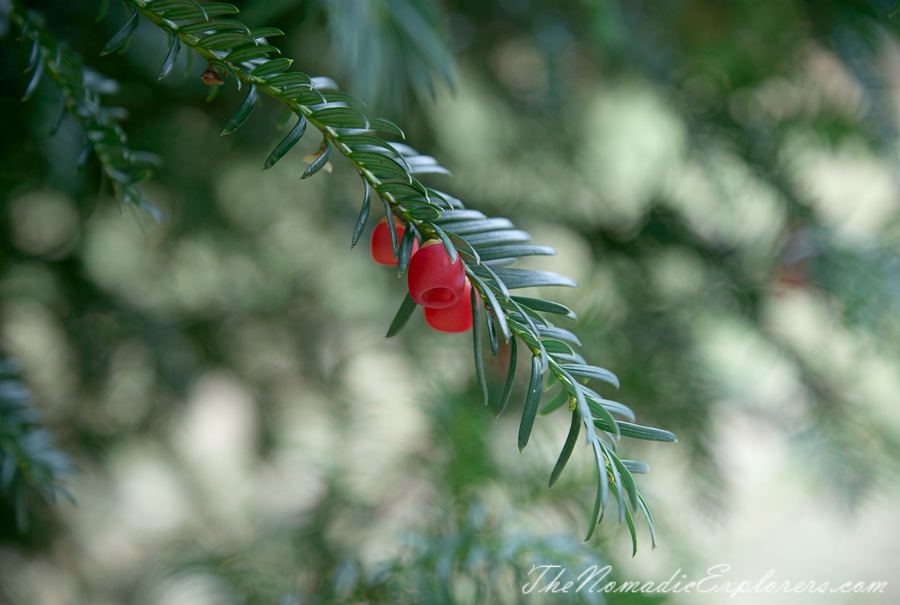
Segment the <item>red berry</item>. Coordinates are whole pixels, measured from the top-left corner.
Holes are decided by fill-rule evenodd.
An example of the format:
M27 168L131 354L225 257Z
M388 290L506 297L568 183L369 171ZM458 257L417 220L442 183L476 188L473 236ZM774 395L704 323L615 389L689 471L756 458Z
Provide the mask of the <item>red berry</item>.
M412 256L408 270L408 285L411 298L423 307L439 309L449 307L458 301L465 287L465 274L462 260L458 256L456 262L451 262L449 255L439 240L429 240Z
M471 283L466 278L463 293L457 302L446 308L439 309L425 307L424 312L426 323L435 330L447 333L460 333L472 329L473 321L471 299Z
M387 217L384 217L376 226L372 233L371 248L371 254L374 261L379 264L389 266L398 266L398 261L394 256L393 246L390 234ZM394 216L395 233L396 233L398 244L401 240L406 228L404 224ZM419 247L418 241L413 240L412 254L415 254Z

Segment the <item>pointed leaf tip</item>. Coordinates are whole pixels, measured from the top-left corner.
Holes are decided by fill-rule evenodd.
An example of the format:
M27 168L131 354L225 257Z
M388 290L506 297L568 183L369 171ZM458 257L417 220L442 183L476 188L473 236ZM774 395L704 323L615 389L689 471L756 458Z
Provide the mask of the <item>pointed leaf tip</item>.
M569 432L557 462L552 472L549 480L548 489L553 487L564 469L573 451L580 432L581 422L580 416L577 409L572 411L572 415Z
M400 332L407 323L418 305L413 300L408 292L393 320L386 335L386 338L390 338Z
M309 178L318 172L323 169L330 171L328 167L331 165L327 162L331 154L332 146L331 142L328 138L324 138L317 154L300 178L303 179Z
M162 66L158 80L164 79L171 71L178 57L181 47L180 40L177 34L174 34L172 44Z
M299 120L279 144L275 148L268 157L264 165L263 170L267 170L273 166L285 155L289 152L292 147L301 139L305 132L307 124L307 121L304 115L299 114Z
M123 45L134 32L138 24L140 14L138 10L135 10L123 26L105 45L101 51L101 56L109 54L113 52Z
M241 105L229 121L221 134L224 136L235 132L246 120L256 105L258 100L258 93L255 85L251 85L247 95Z
M542 394L543 380L543 376L541 372L542 362L539 355L532 355L532 367L531 378L518 434L518 447L521 452L528 443L533 426L537 413L539 402Z
M370 200L371 196L369 183L364 178L363 180L365 187L365 193L363 202L352 237L351 245L351 249L355 248L366 224L370 211Z

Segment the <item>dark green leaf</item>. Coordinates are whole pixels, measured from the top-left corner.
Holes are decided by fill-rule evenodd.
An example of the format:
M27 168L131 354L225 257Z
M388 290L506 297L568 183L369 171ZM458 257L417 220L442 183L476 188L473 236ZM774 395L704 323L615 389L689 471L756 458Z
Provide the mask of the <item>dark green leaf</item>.
M431 196L439 199L442 206L449 210L461 210L464 208L462 202L456 198L444 192L439 191L432 188L427 189Z
M318 90L322 91L331 90L339 90L339 87L335 81L330 78L321 76L311 78L313 86Z
M134 32L137 27L140 13L136 9L123 26L105 45L101 51L101 56L109 54L113 52L123 45Z
M413 174L442 174L452 176L452 173L446 168L438 164L436 160L429 156L418 155L413 157L407 158Z
M416 198L420 197L420 193L417 189L406 183L397 181L391 181L389 182L384 182L376 186L376 188L379 192L390 196L395 200L402 200L406 198Z
M190 0L153 0L148 7L155 12L161 12L165 10L169 10L175 8L195 8L195 3Z
M569 345L562 341L553 339L541 339L548 353L555 354L562 353L571 355L575 353Z
M507 219L503 218L484 218L486 219L468 220L454 222L452 226L447 226L449 230L458 235L465 235L505 229L514 229L513 223Z
M420 196L413 196L405 197L402 201L402 206L405 208L424 207L428 207L440 212L441 210L439 206L419 195Z
M255 44L255 42L251 37L244 33L239 31L222 31L206 35L197 42L197 46L211 50L226 50L249 44Z
M445 232L438 225L432 225L432 227L443 244L446 251L451 259L451 263L457 262L458 256L456 249Z
M630 460L621 460L622 464L633 474L645 474L649 473L649 467L646 463L638 461Z
M584 392L581 385L574 381L573 375L563 371L562 374L566 379L562 382L565 389L574 396L581 396L585 401L588 408L592 411L597 414L599 418L594 422L601 422L604 429L617 437L620 436L619 426L609 411L601 405L590 406L587 399L584 399Z
M623 513L628 526L632 541L633 556L635 556L637 552L637 533L632 513L625 507L624 513L619 512L621 517ZM618 489L615 485L611 485L610 487L613 491L617 499L621 499Z
M552 488L564 469L573 451L580 432L581 422L577 409L572 412L570 428L568 435L556 464L550 476L548 488Z
M498 230L488 232L472 234L465 237L473 247L484 247L502 244L525 242L530 241L531 237L528 233L520 230Z
M641 509L645 515L651 533L652 547L654 550L657 547L656 540L654 524L651 512L644 499L639 493L638 495L639 503Z
M545 326L538 326L538 330L542 337L547 337L565 341L581 347L581 343L578 337L570 331L550 325Z
M233 77L236 81L238 91L240 91L243 83L242 79L238 75L235 69L232 64L225 61L219 60L214 60L211 64L217 67Z
M258 45L248 44L230 52L225 59L227 62L238 63L249 61L266 57L270 54L280 54L280 50L273 46L267 45Z
M589 532L585 540L589 540L593 534L600 519L607 506L608 492L608 480L605 463L598 438L594 431L591 413L583 393L578 384L562 370L562 374L573 387L577 410L582 423L585 425L586 437L593 450L598 472L598 489L593 512L590 521Z
M440 215L439 211L430 207L414 207L406 210L406 214L412 219L420 221L431 221Z
M302 86L307 86L311 85L311 81L307 75L299 72L292 72L271 76L266 78L266 83L273 86L283 87Z
M367 134L339 134L338 141L346 146L351 152L358 151L374 152L383 154L380 149L389 152L388 157L392 157L405 164L405 159L390 146L390 144L373 135Z
M559 363L569 363L582 364L587 362L584 357L576 353L571 355L567 354L558 353L553 356Z
M409 178L407 171L394 160L386 155L372 151L357 151L346 155L350 160L362 166L368 170L378 179L388 179L392 178L408 180Z
M191 35L197 35L221 31L233 31L235 30L247 32L246 26L238 21L227 19L220 19L218 20L202 21L195 23L182 25L178 27L178 31Z
M255 76L266 76L287 71L295 60L282 58L280 59L273 59L255 67L250 73ZM271 84L271 81L266 80L266 84Z
M514 336L510 342L510 362L507 376L503 391L500 399L497 416L499 417L505 410L508 404L514 383L517 371L517 341Z
M520 305L514 301L510 298L507 302L512 305L522 317L522 318L527 324L529 328L534 334L536 336L540 338L539 329L533 320L525 313L525 308ZM515 314L511 313L510 312L509 316L511 317Z
M285 35L283 31L277 28L271 27L262 27L251 29L250 34L253 38L264 38L281 36Z
M383 119L374 118L369 121L368 130L395 133L405 140L405 135L399 127L391 121Z
M208 16L211 17L229 14L235 14L239 12L238 8L230 4L222 2L211 2L203 5L203 8Z
M606 509L609 488L607 472L605 462L600 449L599 441L595 435L592 444L597 465L598 477L598 488L592 513L591 518L589 531L585 539L585 543L591 538L601 518L601 514Z
M158 79L161 80L165 78L171 71L178 57L180 50L180 40L177 35L173 35L173 38L171 46L162 66L160 74Z
M633 411L627 406L618 402L604 398L588 387L584 385L579 386L584 392L592 411L597 406L601 406L612 413L618 414L633 421L635 418Z
M898 0L895 4L888 16L893 17L900 13L900 0Z
M618 421L619 431L621 435L637 439L653 441L670 442L677 442L676 436L672 433L666 430L638 425L622 421ZM609 429L599 425L600 419L595 419L594 424L605 431Z
M529 388L518 434L518 446L520 453L528 443L533 426L542 392L543 380L543 376L541 372L541 360L538 355L532 355L532 368Z
M338 91L322 91L322 94L328 103L340 103L353 104L365 107L366 105L364 102L349 94Z
M255 107L258 100L258 94L255 85L251 85L247 95L241 105L228 122L221 135L227 135L233 133L240 127L249 116L252 111Z
M528 323L537 334L541 328L545 328L551 325L546 318L527 307L520 305L514 301L510 300L510 302L515 310L515 312L510 312L510 316L514 317L518 320Z
M563 286L577 288L578 284L572 279L553 272L517 269L501 269L499 268L494 271L504 282L509 289L542 286Z
M312 107L325 104L326 102L321 92L305 85L295 86L284 89L279 95L285 99L294 100L299 104ZM285 75L295 75L293 74L282 74ZM276 79L281 76L275 76Z
M407 323L418 305L413 300L409 294L407 294L402 303L390 326L386 336L388 338L392 337L401 331Z
M613 385L617 388L620 386L618 378L613 373L606 369L588 365L581 365L568 364L561 366L566 370L573 375L582 377L598 379L609 383Z
M166 19L172 21L179 21L197 19L205 19L204 11L197 6L191 5L166 10L162 12L162 16Z
M483 265L478 267L474 267L473 270L492 279L504 300L510 300L510 293L504 281L495 273L495 271L488 266Z
M310 118L328 126L335 128L369 128L368 121L365 116L358 111L348 107L326 107L313 113Z
M498 326L506 341L510 341L511 335L505 313L491 289L485 282L471 271L470 267L466 266L465 269L472 281L474 281L478 288L488 300L489 305L493 311Z
M411 224L406 224L403 237L399 245L398 262L398 270L400 276L407 270L412 254L413 245L415 241L415 231Z
M494 268L505 267L515 264L517 262L517 258L511 257L502 257L504 258L490 259L484 260L482 264L485 266L489 266Z
M27 101L36 89L40 81L44 71L44 62L42 56L37 62L33 73L28 85L27 86L23 96L22 101Z
M611 437L618 440L621 436L620 427L619 425L608 409L601 405L599 406L591 406L589 401L589 408L598 416L595 420L595 427L599 421L608 428L604 429Z
M491 349L493 358L497 356L499 352L499 344L491 313L488 308L485 308L485 317L488 329Z
M318 157L310 163L300 178L303 179L309 178L325 167L330 157L332 146L331 142L328 138L323 139L324 147Z
M469 257L474 264L480 264L480 256L477 251L473 248L462 238L452 233L448 232L448 235L456 247L457 245L457 251ZM462 245L462 250L458 247Z
M367 222L370 211L370 185L364 178L365 191L364 200L359 214L352 238L351 249L353 249L358 242L359 239Z
M270 154L264 164L263 170L269 169L289 151L304 135L307 123L306 117L299 113L299 120L279 144L275 148Z
M397 238L396 229L393 212L389 203L388 200L382 197L383 205L384 203L385 214L387 218L393 253L395 259L399 258L399 243Z
M629 500L632 508L636 511L638 510L639 506L637 495L637 488L633 477L628 467L613 453L611 453L610 457L621 478L622 482L629 497Z
M489 401L488 389L483 364L481 341L481 324L479 316L479 310L477 293L474 287L470 289L471 303L471 307L473 319L473 335L474 357L476 374L483 397L485 405L488 405Z
M546 256L556 255L556 250L549 246L529 244L519 244L517 245L505 245L483 248L480 253L483 260L491 260L527 256L545 255Z
M623 483L622 477L615 462L617 458L614 452L602 441L599 441L601 447L604 451L605 456L611 463L607 468L614 478L611 487L617 500L619 515L619 523L625 520L625 514L627 510L624 498L625 494L625 489Z
M561 304L554 302L538 299L525 297L513 296L512 298L519 303L534 310L561 315L574 319L578 319L573 311Z
M530 348L538 350L541 345L539 338L529 327L510 315L507 319L510 328L515 331Z
M41 56L40 47L41 49L40 38L40 34L35 31L31 52L29 56L28 66L25 71L31 70L37 67L38 61Z
M476 210L462 209L457 210L449 210L442 215L441 218L434 221L442 224L459 221L482 219L487 218L484 214Z

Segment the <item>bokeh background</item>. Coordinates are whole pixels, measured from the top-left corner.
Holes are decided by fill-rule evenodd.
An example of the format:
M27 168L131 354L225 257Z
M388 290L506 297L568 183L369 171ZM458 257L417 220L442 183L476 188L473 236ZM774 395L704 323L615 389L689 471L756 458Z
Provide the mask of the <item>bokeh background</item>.
M543 417L521 456L514 437L526 387L518 383L509 410L499 419L479 401L469 335L438 335L417 315L397 338L383 336L404 294L404 280L348 245L364 191L349 166L335 156L333 173L297 180L320 139L311 133L271 171L259 171L274 143L280 107L266 99L236 134L218 136L242 97L230 82L208 103L199 60L156 82L167 45L164 34L144 22L123 54L97 56L127 15L116 1L99 22L100 2L29 2L87 63L119 84L104 101L126 109L130 144L162 155L166 164L142 190L166 214L163 223L122 211L102 185L96 164L75 170L84 137L71 118L49 139L59 93L48 81L23 105L28 52L7 28L0 47L0 348L19 365L43 424L77 469L65 482L77 504L29 495L27 529L17 529L12 501L0 499L0 603L59 605L274 603L557 603L564 595L518 594L533 563L550 562L578 571L611 562L615 579L662 582L679 571L697 581L712 565L731 564L726 580L821 582L889 581L883 594L742 595L735 603L887 604L900 598L894 572L900 560L897 472L900 456L900 176L897 153L900 112L900 39L890 0L443 0L235 1L250 26L278 26L288 34L275 43L306 73L329 76L368 104L368 112L401 123L409 143L453 170L432 182L489 215L507 216L560 254L527 265L567 274L581 283L578 290L543 292L575 309L585 358L618 374L622 389L603 393L631 405L640 422L676 432L678 444L621 441L620 450L652 468L637 480L654 513L660 548L652 551L645 521L639 520L639 554L632 559L628 529L607 518L590 544L581 543L594 492L590 456L581 447L554 489L544 488L569 424L563 413ZM610 603L721 603L727 595L608 595ZM493 397L503 388L503 352L487 367ZM571 602L602 602L600 596L580 593Z

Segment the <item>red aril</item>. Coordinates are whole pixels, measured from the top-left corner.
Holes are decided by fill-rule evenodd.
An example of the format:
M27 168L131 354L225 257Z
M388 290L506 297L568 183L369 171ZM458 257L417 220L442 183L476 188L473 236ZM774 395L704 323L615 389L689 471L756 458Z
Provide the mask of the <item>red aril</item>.
M458 301L449 307L439 309L425 307L424 312L426 323L435 330L446 333L460 333L472 329L473 321L471 299L471 283L466 278L464 290Z
M439 240L429 240L412 256L407 273L410 296L416 303L424 307L439 309L449 307L459 300L465 287L465 275L463 262L458 256L455 262L452 262L445 248Z
M394 256L393 246L390 234L388 220L386 216L377 224L372 233L371 246L371 254L374 261L379 264L389 266L398 266L398 261ZM401 241L406 229L405 225L398 219L394 216L395 231L398 243ZM413 240L412 254L415 254L419 247L418 241Z

